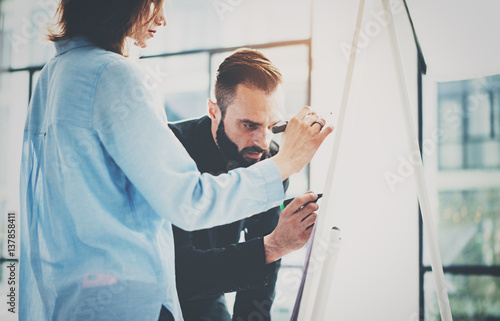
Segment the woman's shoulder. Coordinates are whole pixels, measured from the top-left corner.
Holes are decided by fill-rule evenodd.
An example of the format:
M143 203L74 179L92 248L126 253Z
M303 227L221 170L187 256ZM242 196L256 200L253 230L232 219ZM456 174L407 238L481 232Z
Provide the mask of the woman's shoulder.
M117 72L121 70L129 70L134 68L134 64L130 59L123 56L110 51L105 50L98 47L92 47L88 49L88 53L84 53L85 59L89 64L93 65L101 69L109 71L110 70Z
M108 51L100 49L96 57L96 65L100 66L101 73L111 75L115 77L123 77L130 78L138 75L142 75L142 70L135 59L125 57L121 55Z

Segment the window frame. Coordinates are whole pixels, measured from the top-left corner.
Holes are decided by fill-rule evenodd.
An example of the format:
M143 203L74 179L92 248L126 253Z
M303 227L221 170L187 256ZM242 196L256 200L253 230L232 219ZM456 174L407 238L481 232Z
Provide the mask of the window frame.
M420 205L418 209L419 250L418 254L419 268L419 320L426 320L425 299L425 292L424 285L426 273L432 273L432 269L430 265L424 265L424 249L423 224ZM500 278L500 265L465 265L451 264L449 265L443 265L443 271L445 275L474 276L490 276ZM426 73L426 66L419 49L417 49L419 57L417 64L418 108L418 139L421 151L422 152L424 125L424 112L423 108L424 104L423 77ZM463 134L461 141L463 148L463 166L457 169L464 171L478 169L477 167L471 167L467 162L467 146L469 135L467 125L467 117L462 117ZM488 94L490 106L490 136L480 141L485 141L499 139L500 135L494 131L495 114L494 99L494 90L488 89ZM466 113L467 103L467 98L470 93L468 86L465 86L462 95L462 112ZM448 169L442 168L440 160L438 162L438 171L447 171ZM436 109L439 125L440 110ZM440 142L438 142L438 154L439 150Z

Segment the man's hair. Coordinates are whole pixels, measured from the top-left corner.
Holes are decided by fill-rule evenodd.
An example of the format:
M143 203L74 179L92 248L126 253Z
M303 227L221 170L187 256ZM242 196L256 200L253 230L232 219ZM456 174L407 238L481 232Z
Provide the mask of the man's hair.
M268 93L273 92L282 82L282 76L277 67L272 64L270 60L259 51L250 49L242 49L237 51L225 59L218 69L215 87L215 97L224 119L227 107L233 102L236 91L236 87L240 84L262 90Z
M155 4L155 11L153 15L153 19L161 9L163 4L163 0L60 0L57 12L57 16L58 20L55 26L49 30L48 39L52 41L64 40L79 36L85 36L96 45L106 50L124 55L125 38L133 33L135 28L142 23L148 23L148 20L151 8L151 3Z

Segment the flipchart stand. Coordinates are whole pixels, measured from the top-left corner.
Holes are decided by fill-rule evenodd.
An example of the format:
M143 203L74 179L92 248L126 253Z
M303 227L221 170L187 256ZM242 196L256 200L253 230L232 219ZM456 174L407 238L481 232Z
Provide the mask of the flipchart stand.
M360 0L347 70L333 146L331 153L331 162L327 174L324 192L325 196L318 217L318 221L314 228L313 234L309 243L303 270L303 276L290 321L320 321L325 320L325 316L329 289L332 284L332 275L336 262L340 237L334 229L335 234L330 234L329 243L334 249L322 255L323 259L319 271L314 271L314 275L321 275L315 278L308 274L310 260L318 256L318 229L324 227L326 216L332 203L332 196L331 192L334 179L338 153L343 130L343 126L350 93L356 59L356 54L365 4L365 0ZM411 151L418 151L419 158L415 166L415 174L417 191L425 234L426 240L429 246L430 257L441 317L442 321L452 321L452 318L435 228L433 224L430 201L424 176L424 170L416 131L412 117L410 103L399 45L391 7L390 0L381 0L385 10L388 14L388 27L389 40L398 84L400 90L401 104L406 132L406 139Z

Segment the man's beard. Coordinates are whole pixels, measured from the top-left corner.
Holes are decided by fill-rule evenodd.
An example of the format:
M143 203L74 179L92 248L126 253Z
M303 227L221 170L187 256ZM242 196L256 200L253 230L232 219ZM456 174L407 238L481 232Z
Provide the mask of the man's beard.
M257 146L243 148L240 153L236 144L229 138L225 132L225 128L223 118L218 127L216 134L216 140L219 148L222 153L225 157L227 162L227 169L230 170L239 167L247 167L258 162L258 159L248 159L244 158L244 155L250 152L263 153L262 159L269 158L269 149L264 150Z

